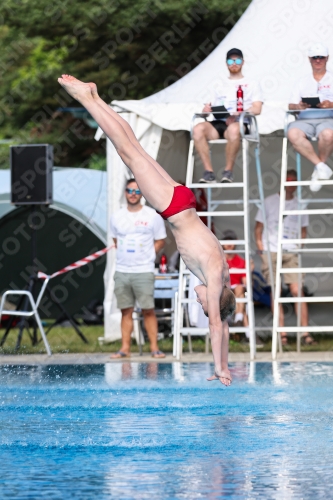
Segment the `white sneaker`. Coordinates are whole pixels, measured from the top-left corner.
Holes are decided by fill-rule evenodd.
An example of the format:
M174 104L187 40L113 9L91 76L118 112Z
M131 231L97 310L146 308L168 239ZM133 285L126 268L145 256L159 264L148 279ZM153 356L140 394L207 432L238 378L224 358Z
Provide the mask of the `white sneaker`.
M320 190L322 186L322 185L317 182L319 180L327 180L332 176L333 172L331 168L323 162L319 162L314 168L314 170L311 177L310 189L312 192L316 192Z

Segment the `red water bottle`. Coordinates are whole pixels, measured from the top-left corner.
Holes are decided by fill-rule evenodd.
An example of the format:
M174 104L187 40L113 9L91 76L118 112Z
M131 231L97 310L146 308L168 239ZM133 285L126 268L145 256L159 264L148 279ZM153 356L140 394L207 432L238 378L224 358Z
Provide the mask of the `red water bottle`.
M159 272L162 273L167 273L167 258L165 254L162 254L160 261L159 268Z
M237 90L236 96L237 100L237 112L241 112L244 110L243 107L243 90L240 84Z

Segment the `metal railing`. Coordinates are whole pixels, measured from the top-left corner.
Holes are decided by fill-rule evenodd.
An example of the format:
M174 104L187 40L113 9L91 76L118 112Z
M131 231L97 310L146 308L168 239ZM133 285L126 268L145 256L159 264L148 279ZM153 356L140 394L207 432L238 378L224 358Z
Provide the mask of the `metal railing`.
M255 330L262 331L260 327L256 328L254 320L254 310L252 292L252 275L250 267L250 222L249 218L250 208L250 203L256 204L263 212L264 224L266 220L260 158L260 138L257 123L255 116L247 112L242 112L239 116L240 131L242 142L243 172L243 182L202 184L193 182L194 164L194 151L193 130L198 120L203 118L206 122L209 116L218 114L224 117L228 112L208 112L206 113L198 113L193 116L191 123L191 137L188 157L186 177L186 186L190 188L203 188L207 190L208 211L204 212L198 212L198 216L206 216L208 220L208 227L211 229L212 217L243 217L244 223L244 239L233 242L243 247L239 252L245 255L246 268L235 272L235 274L239 272L246 275L247 283L247 291L246 298L236 300L247 304L248 309L249 327L231 327L229 332L248 332L250 339L250 353L251 359L255 359L256 351ZM181 260L179 290L176 303L175 338L174 353L179 360L182 350L180 346L182 334L199 335L206 335L206 340L209 333L209 328L183 327L184 305L196 301L185 297L185 285L186 273L185 264ZM255 143L255 160L259 191L259 199L249 200L249 142ZM212 199L211 192L215 188L230 189L242 189L242 200ZM240 200L243 205L243 210L216 210L220 205L239 204ZM269 270L272 284L273 282L273 270L269 251L268 253ZM211 140L209 144L226 144L226 139ZM268 233L267 235L267 244L269 249ZM223 239L219 243L224 244Z
M333 302L333 296L317 297L305 297L301 295L302 289L302 273L333 273L333 267L310 268L306 267L302 267L302 254L315 252L322 253L328 252L329 248L320 247L316 248L301 248L301 245L308 244L314 245L329 244L333 243L333 238L316 238L310 239L301 237L301 215L324 215L333 214L333 209L315 209L305 208L312 203L332 203L332 198L302 198L302 187L310 186L311 182L308 180L304 181L300 180L302 175L301 166L301 155L296 152L296 161L297 181L286 181L286 177L288 166L288 141L287 134L291 116L297 117L301 111L309 112L313 111L318 113L319 109L293 110L288 110L285 116L284 139L283 137L280 195L280 206L278 230L278 238L275 295L273 321L272 348L272 358L276 360L277 352L277 343L280 333L296 332L297 336L297 352L301 351L301 334L311 332L329 332L333 331L333 325L323 326L300 326L301 316L301 304L306 303ZM282 268L282 263L283 245L286 245L286 240L283 239L283 230L284 218L289 215L298 215L298 238L288 239L288 245L299 245L299 247L290 252L298 254L298 268ZM279 306L284 303L293 303L297 304L297 324L292 327L283 327L279 326ZM298 296L285 298L281 297L281 275L287 273L298 273ZM297 190L298 210L285 210L285 186L297 186ZM318 180L317 183L323 186L329 186L333 185L333 180ZM320 109L321 112L328 112L332 113L333 109ZM316 142L316 137L311 140Z

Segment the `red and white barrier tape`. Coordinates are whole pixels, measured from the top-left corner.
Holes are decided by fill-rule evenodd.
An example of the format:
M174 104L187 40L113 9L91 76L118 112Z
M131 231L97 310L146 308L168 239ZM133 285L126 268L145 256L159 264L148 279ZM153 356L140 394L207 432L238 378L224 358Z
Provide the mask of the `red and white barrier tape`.
M85 265L89 263L90 262L95 260L109 251L110 249L115 248L115 245L112 245L96 252L84 258L79 260L72 264L65 267L59 271L52 274L53 275L48 275L42 272L38 272L38 278L45 279L49 278L50 279L67 272L76 269Z

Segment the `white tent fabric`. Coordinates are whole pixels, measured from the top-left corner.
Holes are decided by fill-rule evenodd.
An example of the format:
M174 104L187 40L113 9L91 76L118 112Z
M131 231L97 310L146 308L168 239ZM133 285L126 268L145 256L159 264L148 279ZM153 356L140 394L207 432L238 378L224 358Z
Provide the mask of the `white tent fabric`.
M268 134L284 128L285 111L287 107L293 83L310 72L310 67L307 56L307 47L316 42L321 42L328 46L330 53L333 54L333 5L331 0L280 0L276 2L269 0L254 0L231 31L208 57L192 71L165 89L141 100L115 101L112 104L115 108L126 112L120 115L129 122L143 147L156 159L161 152L159 147L162 136L167 131L189 131L193 113L201 111L204 102L208 101L212 91L220 85L221 79L228 74L225 62L226 52L233 47L240 48L244 54L245 64L243 70L244 75L259 81L263 91L264 99L263 113L258 117L259 130L261 134ZM130 175L108 140L107 155L109 216L120 207L125 177ZM120 336L120 313L116 311L113 290L114 254L110 252L105 277L106 294L105 299L105 337L111 340ZM164 150L162 165L169 170L171 175L178 176L187 159L184 155L187 147L184 140L179 148L170 148L166 155ZM98 141L104 134L99 128L95 137ZM213 38L215 34L206 34Z
M222 77L227 76L225 61L226 52L233 47L238 47L243 51L245 61L244 74L259 81L263 90L265 104L263 112L259 119L259 128L261 133L266 134L283 128L284 116L293 83L311 70L307 58L307 47L313 43L320 41L329 47L330 53L333 54L333 5L331 0L280 0L276 2L269 0L254 0L231 31L208 57L187 75L165 89L139 101L114 101L114 103L168 130L189 130L190 122L194 112L199 112L202 108L202 104L207 101L213 89L217 87Z

